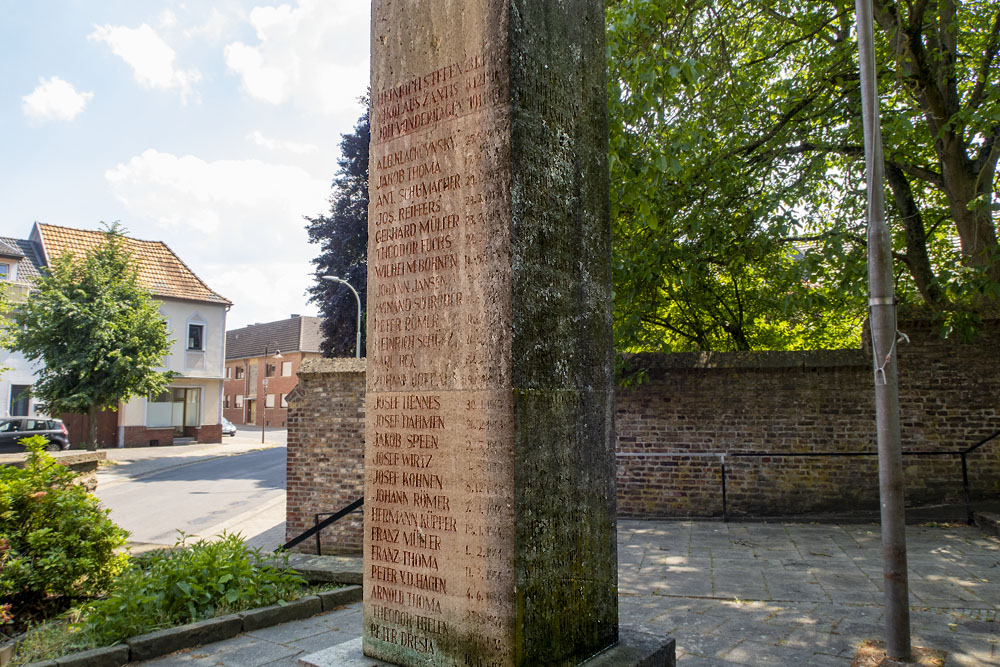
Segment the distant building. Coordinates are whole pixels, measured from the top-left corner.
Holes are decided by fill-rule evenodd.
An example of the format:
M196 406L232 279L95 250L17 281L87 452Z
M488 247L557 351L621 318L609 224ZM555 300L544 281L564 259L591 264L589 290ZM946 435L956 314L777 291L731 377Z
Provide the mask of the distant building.
M2 417L19 416L34 416L39 414L34 398L28 396L27 391L33 385L39 365L29 361L19 352L0 349L0 368L6 369L0 376L0 399L2 406ZM0 281L4 286L8 300L14 303L23 301L29 292L31 279L40 275L42 265L40 257L34 245L29 240L4 237L0 237Z
M283 427L287 426L287 408L286 397L298 383L297 370L304 359L321 356L320 347L322 336L320 329L321 318L295 315L287 319L268 323L256 324L226 332L226 359L224 399L224 416L235 424L253 424L258 426Z
M136 265L140 284L152 293L167 324L170 347L162 368L176 374L168 389L159 395L137 398L119 405L118 411L105 411L99 419L98 441L101 446L171 445L177 439L205 442L221 442L221 429L226 315L232 303L212 290L162 242L126 238L126 243ZM17 265L19 277L30 262L29 250L36 255L35 273L68 252L81 257L104 241L104 232L36 223L27 241L16 241L24 257ZM70 430L70 441L74 446L86 440L86 417L82 415L62 415ZM24 380L22 376L4 374L3 381L13 383Z

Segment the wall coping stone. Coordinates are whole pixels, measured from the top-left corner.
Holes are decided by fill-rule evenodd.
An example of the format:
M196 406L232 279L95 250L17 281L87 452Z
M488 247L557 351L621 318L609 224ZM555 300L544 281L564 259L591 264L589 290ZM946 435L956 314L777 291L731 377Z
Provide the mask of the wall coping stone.
M366 359L348 358L311 358L302 362L297 372L298 377L307 376L315 376L327 374L342 373L365 373Z
M867 367L872 363L869 358L861 349L843 349L837 350L787 351L719 352L661 353L641 353L624 355L627 366L635 370L693 370L716 369L773 369L777 368L804 369L808 368Z
M66 466L74 466L89 463L98 463L107 459L107 453L104 451L91 451L67 450L68 451L46 452L51 456L60 464ZM26 461L29 451L0 454L0 466L5 465L12 465L16 467L23 467Z

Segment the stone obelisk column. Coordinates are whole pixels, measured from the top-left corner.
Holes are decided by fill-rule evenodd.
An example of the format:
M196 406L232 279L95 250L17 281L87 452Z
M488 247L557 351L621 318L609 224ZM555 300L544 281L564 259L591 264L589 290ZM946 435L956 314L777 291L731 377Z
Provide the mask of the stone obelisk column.
M617 580L613 429L606 89L603 0L373 0L370 175L364 609L364 654L400 665L504 666L574 664L617 641Z

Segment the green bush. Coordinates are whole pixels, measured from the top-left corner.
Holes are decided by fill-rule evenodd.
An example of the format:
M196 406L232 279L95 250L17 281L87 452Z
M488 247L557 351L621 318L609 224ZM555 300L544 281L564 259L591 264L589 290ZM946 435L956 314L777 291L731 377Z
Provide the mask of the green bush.
M0 466L0 599L13 604L15 609L36 607L53 596L72 599L103 594L128 561L128 554L115 552L126 543L127 533L108 518L108 511L100 507L97 499L75 483L76 473L58 464L45 451L47 441L38 435L20 441L30 450L24 469Z
M118 577L109 596L91 603L84 612L80 630L93 637L97 645L105 645L160 628L196 621L220 614L274 604L298 597L306 581L296 573L264 564L259 550L250 549L237 535L223 535L221 541L211 542L200 540L188 546L183 537L175 549L158 551L133 559L130 567Z

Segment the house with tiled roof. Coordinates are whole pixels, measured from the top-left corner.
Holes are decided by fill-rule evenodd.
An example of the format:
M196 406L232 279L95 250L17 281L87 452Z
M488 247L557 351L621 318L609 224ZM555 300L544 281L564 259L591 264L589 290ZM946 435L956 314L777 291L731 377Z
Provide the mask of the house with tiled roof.
M222 403L226 317L232 303L210 288L163 242L126 238L125 243L133 258L140 282L159 303L159 310L167 324L170 346L162 369L172 371L176 374L169 388L159 395L136 398L120 405L118 410L105 412L98 430L100 446L124 446L169 445L176 441L221 442ZM78 229L36 222L26 243L37 256L39 271L67 253L80 258L105 240L103 231ZM71 443L83 442L86 430L85 417L62 415L70 429Z
M33 385L39 365L26 359L20 352L0 349L0 366L4 371L0 376L0 413L3 417L16 416L33 416L39 414L38 407L27 391ZM39 276L41 269L41 260L34 246L29 240L9 237L0 237L0 282L3 286L6 298L13 303L24 301L29 291L32 278Z
M298 383L297 370L305 359L322 356L320 348L323 336L320 328L321 318L293 314L287 319L266 323L260 323L226 332L226 362L224 392L224 416L235 424L254 424L258 426L287 427L287 407L286 397Z

